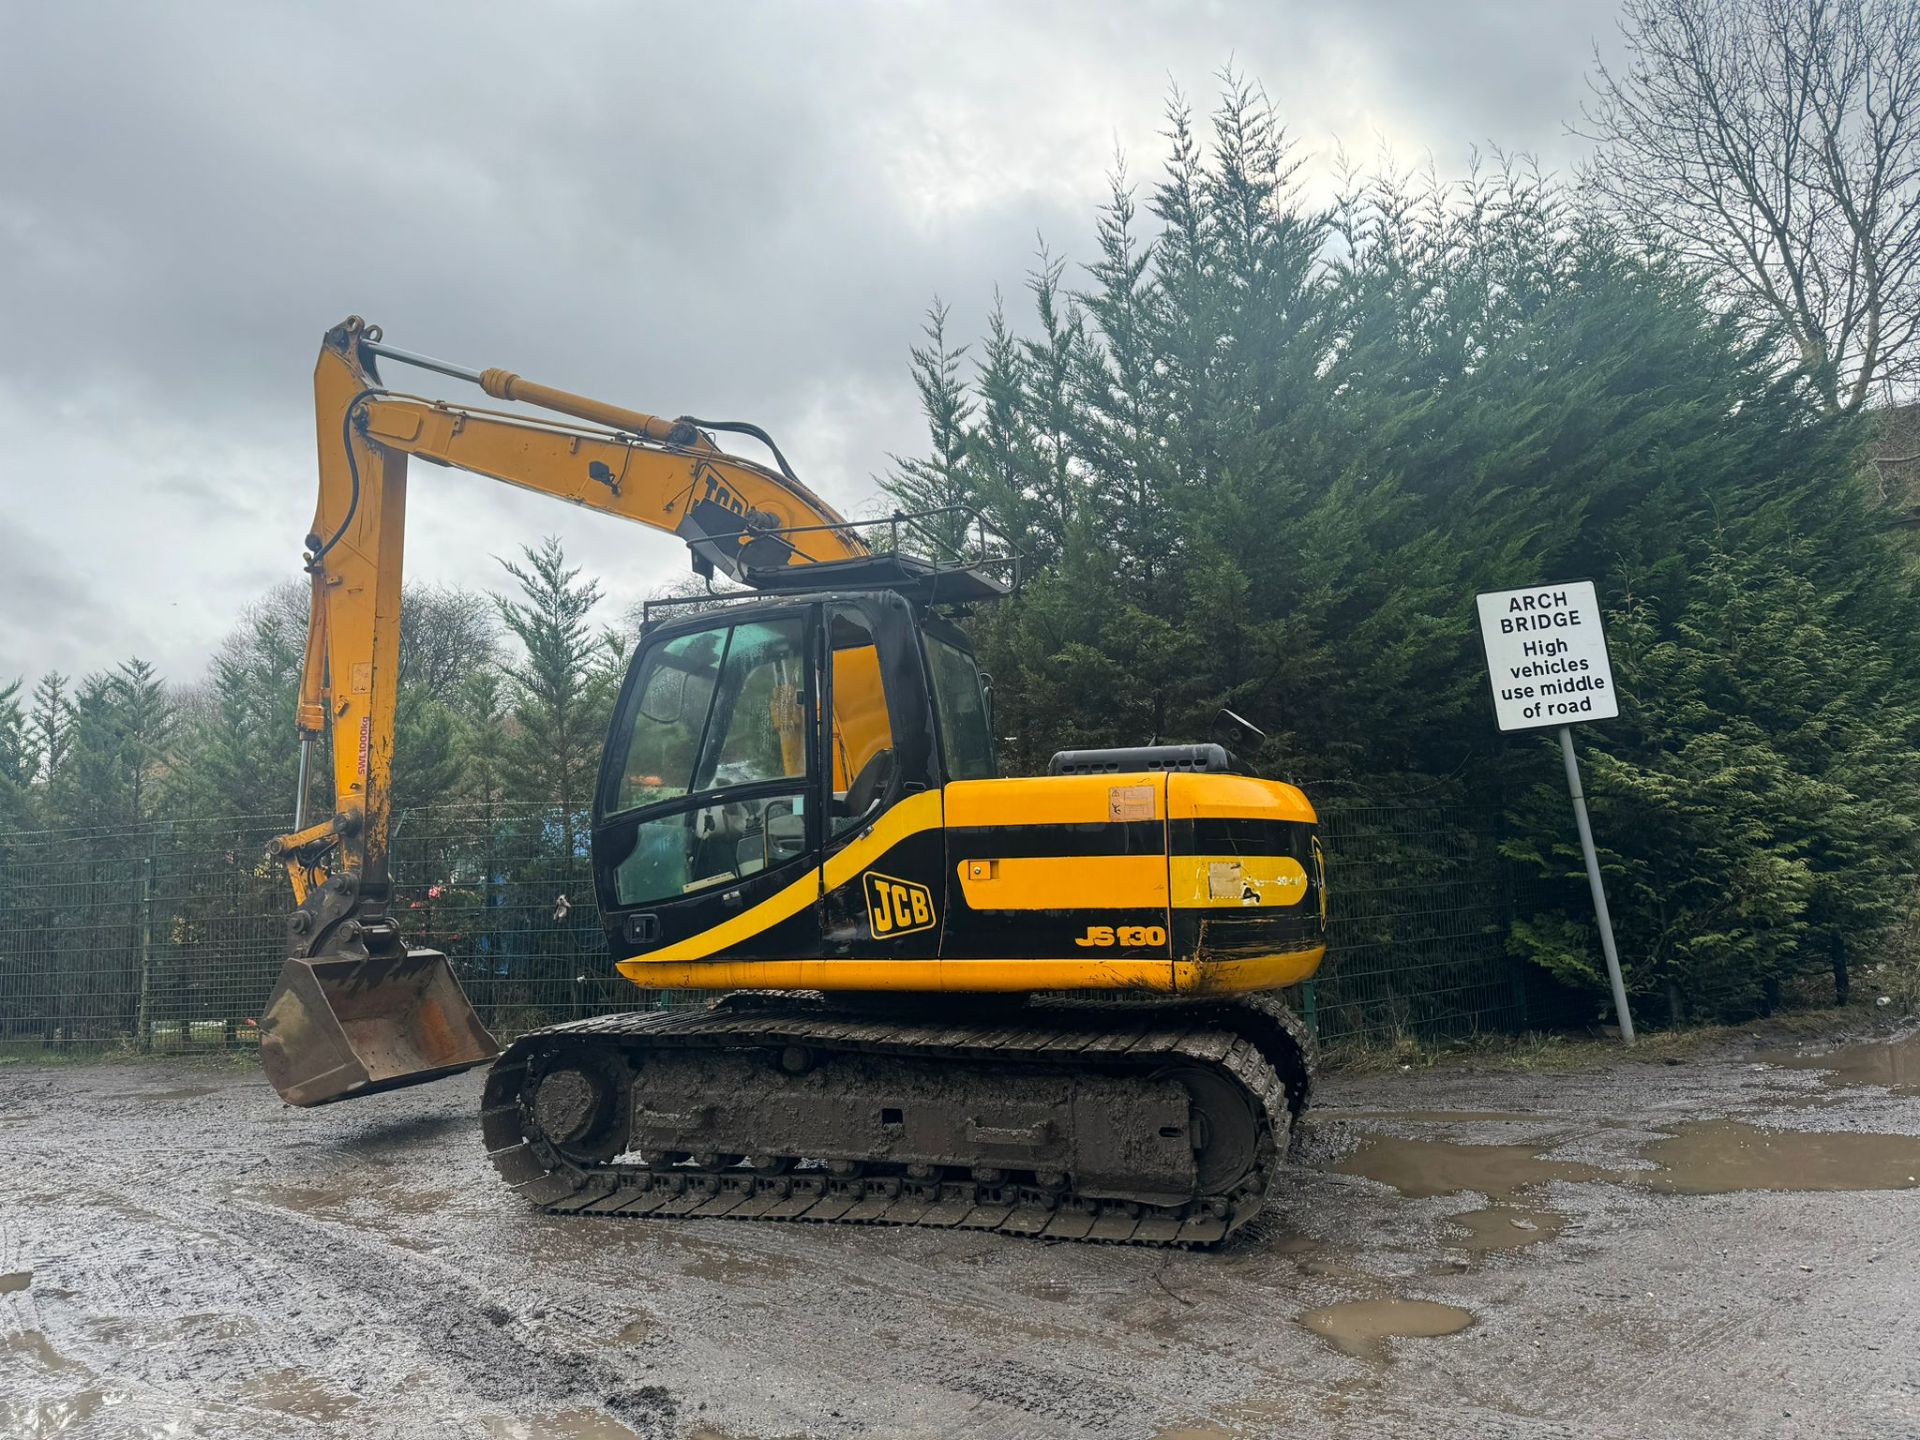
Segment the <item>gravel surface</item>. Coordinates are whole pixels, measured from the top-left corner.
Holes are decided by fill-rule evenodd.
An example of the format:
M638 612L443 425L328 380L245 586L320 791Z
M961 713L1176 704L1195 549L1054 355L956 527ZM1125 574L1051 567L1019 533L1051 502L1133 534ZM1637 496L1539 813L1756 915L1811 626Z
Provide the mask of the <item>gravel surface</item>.
M1436 1071L1328 1078L1307 1144L1275 1207L1221 1252L1185 1253L1024 1240L978 1233L735 1222L585 1220L533 1215L497 1182L477 1143L478 1075L316 1112L283 1108L257 1074L172 1063L0 1068L0 1437L376 1436L615 1440L631 1437L1175 1437L1920 1436L1920 1051L1907 1041L1848 1052L1835 1069L1735 1048L1668 1066L1630 1061L1576 1073Z

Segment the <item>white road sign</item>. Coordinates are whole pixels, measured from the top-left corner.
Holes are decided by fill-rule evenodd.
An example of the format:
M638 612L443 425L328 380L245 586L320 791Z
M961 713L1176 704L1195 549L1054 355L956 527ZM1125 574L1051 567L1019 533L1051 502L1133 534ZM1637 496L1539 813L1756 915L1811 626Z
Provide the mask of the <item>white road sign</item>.
M1477 595L1477 607L1499 730L1504 732L1550 727L1614 717L1620 712L1593 582L1572 581Z

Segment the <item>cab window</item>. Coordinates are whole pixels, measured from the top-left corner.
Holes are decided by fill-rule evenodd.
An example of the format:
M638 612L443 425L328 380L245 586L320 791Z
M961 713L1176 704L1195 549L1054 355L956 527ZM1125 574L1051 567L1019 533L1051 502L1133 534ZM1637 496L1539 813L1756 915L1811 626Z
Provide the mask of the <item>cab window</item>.
M983 684L974 658L959 648L926 633L925 642L943 758L948 780L988 779L997 776L997 764Z
M616 902L637 905L686 895L779 867L806 854L808 734L806 619L796 615L773 620L724 624L674 637L647 650L634 684L631 714L611 814L691 796L713 796L713 802L678 808L634 826L632 847L614 869ZM791 781L787 792L734 800L724 792Z
M806 854L806 797L796 794L720 803L680 811L640 823L635 830L632 849L614 870L615 899L622 906L683 897L771 869Z
M706 728L720 666L731 630L723 628L679 636L648 652L635 688L635 700L625 758L611 812L618 813L688 793L697 753Z
M624 758L610 814L702 791L804 776L806 763L804 620L796 616L776 620L719 626L678 636L647 651L637 680Z
M895 742L882 681L878 651L870 624L860 610L836 605L829 611L832 779L833 802L832 831L837 835L857 826L881 808L891 788L895 767Z
M733 626L720 674L716 704L691 788L702 791L804 776L806 763L805 676L802 617Z

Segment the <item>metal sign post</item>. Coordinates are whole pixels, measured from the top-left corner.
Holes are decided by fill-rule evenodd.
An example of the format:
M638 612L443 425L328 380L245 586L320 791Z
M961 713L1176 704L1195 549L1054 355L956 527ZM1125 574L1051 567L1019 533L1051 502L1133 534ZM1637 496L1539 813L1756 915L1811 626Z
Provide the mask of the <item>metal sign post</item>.
M1625 1045L1634 1045L1635 1037L1572 737L1572 724L1618 716L1618 702L1595 589L1589 580L1478 594L1476 601L1498 725L1502 732L1557 728L1620 1032Z
M1560 726L1559 738L1603 949L1622 1040L1629 1047L1636 1043L1600 869L1586 805L1570 726Z

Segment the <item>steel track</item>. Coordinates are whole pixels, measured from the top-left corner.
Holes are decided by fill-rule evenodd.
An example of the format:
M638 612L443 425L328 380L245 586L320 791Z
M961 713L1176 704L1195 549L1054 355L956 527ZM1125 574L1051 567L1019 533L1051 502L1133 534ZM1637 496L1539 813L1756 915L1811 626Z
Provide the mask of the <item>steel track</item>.
M1184 1246L1217 1245L1265 1206L1312 1086L1313 1044L1300 1020L1273 996L1248 996L1229 1001L1095 1004L1043 1001L988 1023L947 1025L927 1020L879 1018L785 995L734 995L709 1010L613 1014L531 1033L512 1044L490 1071L483 1099L483 1137L498 1171L524 1198L548 1212L620 1217L765 1219L968 1228L1047 1238ZM539 1078L554 1066L592 1064L669 1048L750 1046L913 1057L930 1063L983 1061L1147 1075L1172 1063L1203 1066L1228 1077L1254 1104L1260 1132L1253 1166L1227 1193L1169 1206L1079 1196L1069 1181L1047 1184L1030 1172L987 1184L958 1167L916 1179L902 1165L872 1165L850 1177L811 1167L774 1175L680 1163L659 1167L572 1156L539 1131L532 1096ZM633 1096L622 1092L620 1126L630 1127Z

